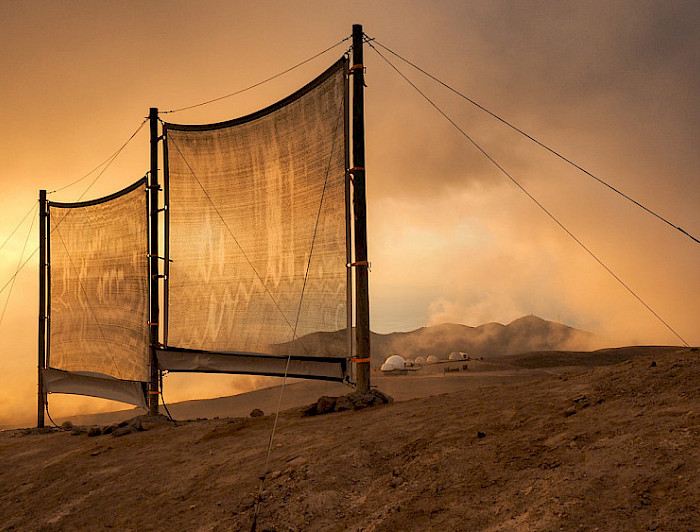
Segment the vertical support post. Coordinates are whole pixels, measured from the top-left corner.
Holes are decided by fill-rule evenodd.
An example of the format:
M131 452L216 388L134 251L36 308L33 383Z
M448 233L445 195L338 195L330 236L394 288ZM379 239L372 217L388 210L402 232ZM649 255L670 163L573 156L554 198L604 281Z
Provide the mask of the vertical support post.
M45 425L45 414L46 396L44 391L43 372L46 366L46 320L47 296L46 277L47 261L46 240L47 218L47 209L46 190L40 190L39 199L39 236L40 240L39 249L39 306L38 339L38 391L37 414L37 427L42 429Z
M350 84L349 75L345 75L344 84L343 115L344 164L346 169L351 169L350 134ZM353 348L354 344L353 316L354 302L354 295L352 291L354 275L352 267L347 267L346 277L347 295L346 307L347 311L346 323L347 331L347 351L348 357L352 358L354 354ZM346 263L349 264L353 262L353 233L351 216L353 211L352 204L351 175L346 172L345 181L345 214L346 236ZM348 376L352 375L353 367L348 368ZM348 54L348 64L350 58Z
M353 92L352 105L353 198L355 239L356 307L356 374L358 391L368 391L370 387L370 333L369 312L367 240L366 205L365 170L364 115L364 75L363 52L363 31L361 25L355 24L352 31L353 51L353 64L351 68Z
M149 225L150 237L149 256L150 290L149 335L150 343L149 352L150 380L148 390L149 415L157 415L159 410L158 392L159 388L159 371L156 350L159 340L159 302L158 227L158 108L150 108L149 116L150 124L150 162L149 193Z

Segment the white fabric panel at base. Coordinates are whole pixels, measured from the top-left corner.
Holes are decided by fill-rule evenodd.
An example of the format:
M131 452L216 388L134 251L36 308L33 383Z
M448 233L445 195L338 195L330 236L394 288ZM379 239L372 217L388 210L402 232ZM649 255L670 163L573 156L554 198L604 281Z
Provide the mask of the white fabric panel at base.
M113 400L131 404L144 408L148 408L142 382L119 380L105 375L101 376L81 374L52 369L42 370L45 393L59 393L83 395Z
M249 354L217 353L188 350L156 350L160 369L176 372L198 372L221 373L248 374L274 376L284 376L288 357L258 354ZM310 378L324 380L343 381L346 375L346 360L334 358L291 357L286 375L291 378Z

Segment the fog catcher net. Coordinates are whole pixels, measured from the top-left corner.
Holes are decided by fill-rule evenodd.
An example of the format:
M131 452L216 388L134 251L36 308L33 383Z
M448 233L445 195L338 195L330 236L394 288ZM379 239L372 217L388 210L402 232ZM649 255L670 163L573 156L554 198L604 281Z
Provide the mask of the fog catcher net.
M146 381L148 377L148 221L146 183L143 179L124 190L102 199L78 203L48 202L49 296L49 347L45 380L47 391L78 393L102 396L139 404L144 403L140 384L132 385L112 381Z
M219 371L281 375L290 356L289 375L343 379L348 350L348 262L345 113L347 60L343 58L311 83L284 100L252 115L226 122L206 125L164 124L167 216L166 240L168 248L165 347L158 352L160 366L174 371Z

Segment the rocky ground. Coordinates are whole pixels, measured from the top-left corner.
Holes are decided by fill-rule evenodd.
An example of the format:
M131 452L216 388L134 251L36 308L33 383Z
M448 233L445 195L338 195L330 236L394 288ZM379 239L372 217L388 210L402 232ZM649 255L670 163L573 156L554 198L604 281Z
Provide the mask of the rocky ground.
M250 530L258 499L257 530L700 530L700 367L698 350L679 349L654 352L618 364L546 374L533 372L526 377L484 386L467 378L461 391L353 410L354 402L342 400L343 410L323 415L306 415L303 407L281 413L266 471L264 467L274 415L172 423L164 418L139 418L127 424L101 427L59 431L17 430L0 432L0 530Z

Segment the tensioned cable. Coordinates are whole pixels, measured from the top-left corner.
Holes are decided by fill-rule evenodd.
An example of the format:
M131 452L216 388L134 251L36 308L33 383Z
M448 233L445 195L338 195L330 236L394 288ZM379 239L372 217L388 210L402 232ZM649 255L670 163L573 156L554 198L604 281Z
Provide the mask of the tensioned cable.
M81 194L76 201L80 201L85 195L106 171L116 158L125 148L134 137L136 136L148 119L147 117L138 127L127 140L108 160L109 161L103 169ZM7 281L0 290L0 295L7 288L29 261L38 251L40 247L37 246L15 274ZM94 172L94 168L92 171L76 181L59 189L47 193L47 194L59 191L70 186L87 177ZM70 212L68 210L61 219L55 225L51 232L56 229ZM95 168L98 168L104 164L103 162ZM10 236L17 230L15 229Z
M344 108L341 103L333 134L333 138L321 196L308 259L298 306L293 336L296 336L306 286L308 279L312 257L316 239L329 176L334 153L339 124ZM262 475L260 477L261 482L255 504L253 520L251 529L255 531L264 484L266 478L268 465L271 454L272 447L280 413L283 395L291 359L291 350L287 359L272 430L270 436Z
M37 201L33 202L31 207L22 218L15 228L12 231L5 240L0 246L0 250L8 243L11 238L34 209L36 205L35 206L36 202Z
M615 279L651 313L688 348L689 345L676 331L621 279L600 259L529 192L507 171L473 139L422 91L412 82L394 65L369 42L369 46L385 61L447 120L491 162L524 193L549 217L562 229Z
M172 113L178 112L195 108L219 101L242 93L264 84L292 71L301 66L317 58L335 48L352 37L348 36L340 41L314 55L279 73L254 84L226 95L215 98L196 104L171 110L161 111L161 114Z
M305 352L309 354L308 350L301 339L296 336L296 331L287 318L287 317L282 309L248 256L243 249L241 245L221 213L200 181L174 139L170 137L169 141L173 143L178 152L190 171L192 175L219 217L241 253L259 281L266 293L267 293L289 328L294 334L292 341L296 338L300 343Z
M68 249L57 226L54 227L69 260L71 266L75 274L79 286L85 297L86 302L101 335L104 343L107 348L109 355L112 360L115 370L118 375L117 378L121 378L121 373L118 365L114 357L110 343L107 340L99 320L98 320L93 307L90 302L90 300L81 280L72 258Z
M37 216L36 215L32 218L32 222L31 224L24 243L17 265L16 273L13 277L7 297L5 301L2 313L0 316L0 327L2 324L7 308L17 276L18 271L19 272L26 249L27 244L31 235ZM38 213L38 205L37 207L37 215Z
M10 285L20 272L25 266L33 257L37 252L40 249L37 247L22 264L18 269L8 280L3 286L0 290L0 296L6 288Z
M683 229L616 188L574 162L570 159L551 148L518 127L499 116L472 99L452 87L418 66L414 63L395 52L375 39L369 39L368 43L374 42L382 48L454 93L515 131L524 136L549 152L598 182L657 218L672 227L676 229L700 245L700 240Z
M163 393L163 376L161 371L160 380L160 389L159 391L162 403L164 407L170 421L175 421L170 413L164 398Z
M65 428L56 424L56 423L51 416L49 411L48 400L48 398L45 403L45 410L48 417L51 422L54 426L56 428L63 431L69 431L72 429Z
M126 147L135 136L137 135L149 118L145 118L132 134L122 145L119 149L85 175L69 184L55 190L46 193L51 194L65 189L78 183L88 177L98 169L104 165L104 167L76 201L80 201L101 176L105 173L108 168ZM60 220L57 224L60 224Z

